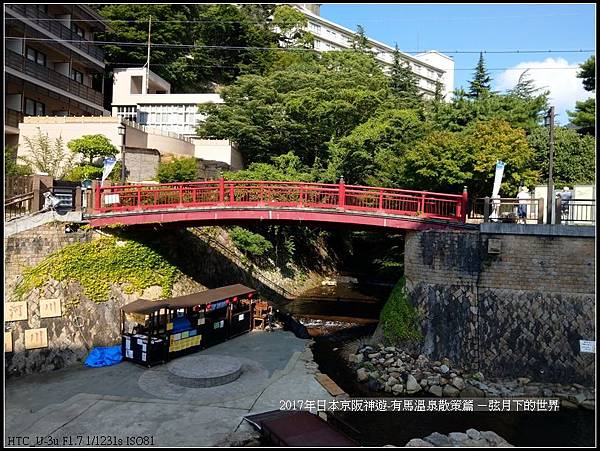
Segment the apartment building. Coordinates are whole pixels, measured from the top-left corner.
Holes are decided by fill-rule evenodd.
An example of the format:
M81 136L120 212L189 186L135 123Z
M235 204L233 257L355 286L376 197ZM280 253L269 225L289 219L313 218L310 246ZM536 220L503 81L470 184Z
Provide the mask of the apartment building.
M14 145L18 144L19 126L25 116L100 116L109 114L103 107L103 93L104 53L100 47L94 44L94 33L105 31L107 27L101 16L88 6L71 4L5 4L5 145Z
M206 117L198 112L198 105L211 103L220 104L224 102L219 94L189 93L181 94L171 93L171 84L147 68L116 68L114 72L112 106L112 115L122 120L130 121L140 125L151 133L159 133L191 140L195 147L195 157L204 160L219 161L227 164L234 170L242 168L243 164L241 155L234 144L228 140L212 140L202 139L197 136L196 127Z
M426 97L432 97L435 93L437 81L441 83L443 95L449 101L454 87L454 62L452 58L437 51L432 50L414 55L400 52L402 59L409 63L410 67L417 76L419 81L419 87ZM308 18L308 31L315 36L314 47L316 51L330 51L347 49L351 48L351 42L356 33L351 30L326 19L320 16L320 4L292 4ZM368 38L369 45L377 60L384 64L384 70L389 69L393 63L393 54L395 48L381 42Z

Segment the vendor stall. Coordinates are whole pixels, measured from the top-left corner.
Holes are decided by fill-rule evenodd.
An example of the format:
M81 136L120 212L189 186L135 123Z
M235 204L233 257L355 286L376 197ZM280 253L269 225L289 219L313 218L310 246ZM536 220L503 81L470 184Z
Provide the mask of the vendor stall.
M163 301L153 301L139 299L121 308L122 353L124 359L148 366L166 362L167 358L168 345L166 331L167 303ZM132 323L138 323L131 328Z
M251 330L252 307L256 290L237 284L155 302L141 299L125 306L122 310L123 359L149 366L167 361L179 356L205 348Z

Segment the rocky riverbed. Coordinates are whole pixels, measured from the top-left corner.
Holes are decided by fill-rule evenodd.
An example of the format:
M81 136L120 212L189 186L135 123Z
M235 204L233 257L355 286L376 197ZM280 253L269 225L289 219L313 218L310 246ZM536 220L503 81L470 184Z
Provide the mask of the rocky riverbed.
M423 355L410 354L394 346L378 345L372 346L360 346L356 352L347 353L347 360L355 368L357 381L366 384L371 392L384 392L394 396L404 395L471 398L492 397L559 398L562 408L581 408L595 410L595 393L593 387L585 387L579 384L557 384L536 382L527 377L508 380L487 380L481 372L469 373L454 365L446 358L434 362Z
M435 432L422 439L418 438L410 440L405 446L408 447L513 447L506 440L492 431L478 431L475 429L468 429L466 433L458 432L452 432L446 435Z

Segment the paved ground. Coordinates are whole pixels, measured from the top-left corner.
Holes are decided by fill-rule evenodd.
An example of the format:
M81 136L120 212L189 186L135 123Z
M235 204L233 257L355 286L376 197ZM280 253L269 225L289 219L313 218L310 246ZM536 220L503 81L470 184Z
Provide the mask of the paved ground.
M256 413L280 408L280 400L293 399L330 399L331 395L314 379L314 370L305 365L312 361L312 355L306 347L308 340L297 339L291 332L276 331L272 333L255 331L203 351L208 354L232 356L251 360L261 371L262 378L257 390L242 390L233 383L228 391L221 388L217 397L213 389L196 389L193 396L171 399L140 387L139 378L150 371L127 361L111 367L92 369L76 367L8 380L6 384L5 402L6 424L5 445L18 445L16 437L28 437L29 444L35 444L38 437L47 445L92 445L115 444L124 446L137 444L126 437L138 438L156 446L212 446L227 439L236 429L238 435L249 426L241 419L250 412ZM212 390L212 395L201 396L202 390Z

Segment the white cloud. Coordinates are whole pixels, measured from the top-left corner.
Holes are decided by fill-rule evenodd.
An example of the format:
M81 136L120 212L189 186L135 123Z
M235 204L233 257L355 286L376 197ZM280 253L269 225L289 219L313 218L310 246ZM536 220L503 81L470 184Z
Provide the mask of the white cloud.
M568 110L573 111L575 107L575 102L594 96L592 92L585 91L582 84L582 80L576 77L580 63L570 63L563 58L547 58L542 61L534 61L522 62L497 76L495 90L503 91L513 88L524 70L530 68L528 74L536 86L550 91L549 104L555 106L555 111L558 115L556 119L557 123L564 125L570 122L566 112Z

